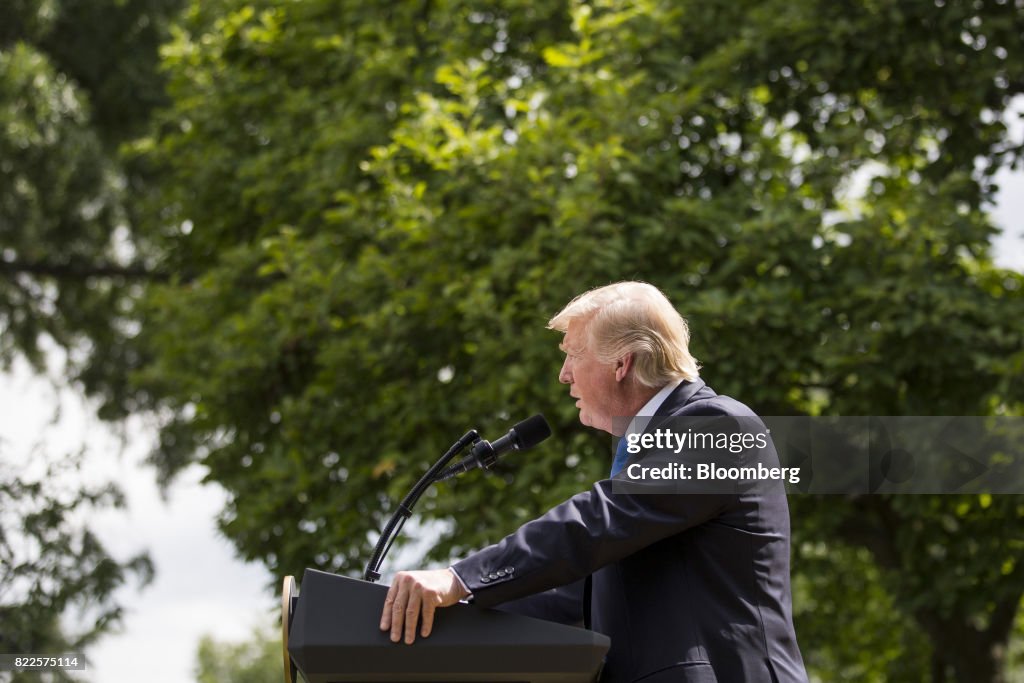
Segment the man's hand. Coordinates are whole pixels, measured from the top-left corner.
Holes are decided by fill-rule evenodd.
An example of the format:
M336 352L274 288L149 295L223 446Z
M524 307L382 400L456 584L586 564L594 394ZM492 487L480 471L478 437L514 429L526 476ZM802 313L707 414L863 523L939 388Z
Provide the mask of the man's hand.
M416 627L422 613L421 637L428 637L431 633L435 610L439 607L451 606L469 594L450 569L423 571L405 571L397 573L385 600L380 625L382 631L390 630L390 637L393 642L399 642L404 629L405 642L412 645L416 636Z

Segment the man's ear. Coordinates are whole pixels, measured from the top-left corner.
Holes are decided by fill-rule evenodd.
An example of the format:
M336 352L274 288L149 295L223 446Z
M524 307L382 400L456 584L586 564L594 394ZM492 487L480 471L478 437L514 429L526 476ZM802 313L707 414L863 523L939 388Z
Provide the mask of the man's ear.
M629 374L633 367L634 355L631 353L627 353L615 362L615 378L618 383L624 381Z

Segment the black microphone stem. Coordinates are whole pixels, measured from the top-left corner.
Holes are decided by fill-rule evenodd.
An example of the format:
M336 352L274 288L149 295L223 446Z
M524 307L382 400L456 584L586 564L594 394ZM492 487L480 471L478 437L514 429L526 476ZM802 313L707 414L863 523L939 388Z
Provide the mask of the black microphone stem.
M386 555L405 522L412 515L412 508L429 486L437 480L437 476L454 457L469 445L480 439L477 430L470 430L451 446L447 452L426 472L407 494L389 520L384 529L364 572L364 580L375 583L380 577L379 569Z

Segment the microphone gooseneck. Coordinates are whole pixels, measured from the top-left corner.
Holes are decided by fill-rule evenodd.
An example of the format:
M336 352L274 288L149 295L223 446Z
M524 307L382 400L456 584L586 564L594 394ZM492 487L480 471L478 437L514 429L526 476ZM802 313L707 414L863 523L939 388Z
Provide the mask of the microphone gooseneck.
M507 434L491 443L480 438L476 430L470 430L451 446L447 452L425 473L404 498L386 525L365 568L364 580L375 583L380 577L380 567L393 542L412 513L412 508L429 486L438 481L453 477L462 472L479 467L489 469L506 451L530 449L550 436L551 430L544 416L537 414L514 425ZM456 465L446 467L455 456L472 444L472 452Z

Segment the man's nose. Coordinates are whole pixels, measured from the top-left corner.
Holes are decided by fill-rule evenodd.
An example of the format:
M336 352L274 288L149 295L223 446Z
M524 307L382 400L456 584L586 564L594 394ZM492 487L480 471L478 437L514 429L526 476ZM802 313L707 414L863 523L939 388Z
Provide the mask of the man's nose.
M563 363L563 364L558 377L559 381L564 384L572 384L572 374L568 357Z

